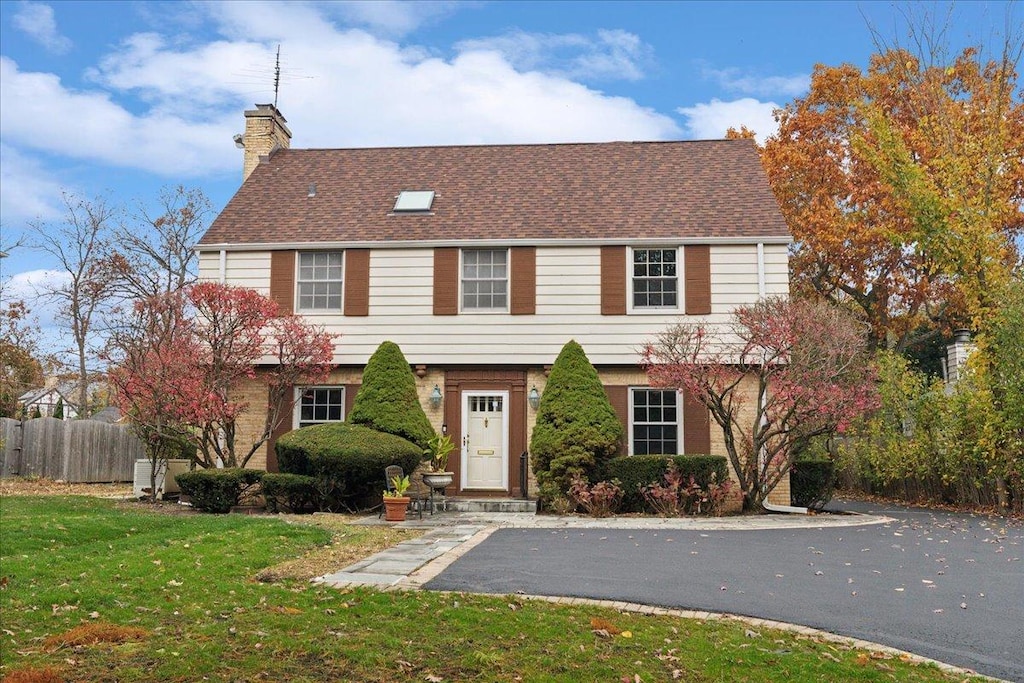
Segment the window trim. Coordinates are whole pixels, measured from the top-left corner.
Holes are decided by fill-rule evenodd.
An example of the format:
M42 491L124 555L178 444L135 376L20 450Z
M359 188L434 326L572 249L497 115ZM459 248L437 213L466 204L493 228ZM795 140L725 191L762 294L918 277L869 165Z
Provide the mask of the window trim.
M511 251L509 247L483 247L479 248L463 247L459 249L459 262L457 275L458 279L458 308L459 314L488 315L510 315L511 293ZM505 305L504 309L492 308L488 309L466 308L464 296L464 265L464 254L469 251L480 252L485 251L492 252L501 251L505 252L505 262L506 272L505 281L506 285L505 294Z
M628 390L628 445L627 452L629 456L635 455L634 444L634 431L635 425L634 414L634 398L636 390L649 390L674 392L676 396L676 418L675 423L676 429L677 453L664 455L681 455L684 451L684 428L683 411L684 407L680 392L670 388L665 388L642 385L629 385ZM663 422L659 423L643 423L646 424L656 424L671 425L671 422Z
M684 311L684 298L685 268L683 250L681 246L664 246L656 245L642 246L628 246L626 262L626 314L648 315L669 314L677 314ZM638 307L634 305L634 283L635 277L633 273L634 259L634 253L639 250L647 250L674 251L676 255L676 305L672 307Z
M297 313L315 315L343 315L345 303L345 286L347 275L346 250L342 249L320 250L312 250L295 251L294 270L294 311ZM306 254L319 254L318 253L341 254L341 280L301 280L301 255ZM340 301L338 308L301 308L301 286L302 282L339 282L341 287Z
M341 394L340 396L341 418L338 420L314 421L304 426L310 426L316 424L326 424L339 422L343 422L346 418L346 394L347 392L345 384L319 384L317 385L309 385L295 386L293 392L292 429L299 429L302 425L301 415L303 394L308 390L315 390L319 389L330 390L340 390Z

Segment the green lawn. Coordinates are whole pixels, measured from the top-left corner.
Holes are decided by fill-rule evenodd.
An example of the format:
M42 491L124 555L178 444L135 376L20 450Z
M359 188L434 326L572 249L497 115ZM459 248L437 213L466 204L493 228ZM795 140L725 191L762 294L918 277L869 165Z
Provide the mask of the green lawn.
M110 501L80 497L0 497L0 629L0 674L51 669L58 680L179 681L622 681L756 681L954 681L931 666L917 666L894 659L879 659L830 643L759 629L757 636L744 625L636 615L589 607L568 607L507 597L327 589L303 582L261 583L252 578L262 569L296 557L332 540L328 530L250 516L169 515L118 507ZM76 645L66 643L82 624L93 624L102 642ZM359 533L335 535L335 544L359 539ZM594 634L593 618L605 620L606 633Z

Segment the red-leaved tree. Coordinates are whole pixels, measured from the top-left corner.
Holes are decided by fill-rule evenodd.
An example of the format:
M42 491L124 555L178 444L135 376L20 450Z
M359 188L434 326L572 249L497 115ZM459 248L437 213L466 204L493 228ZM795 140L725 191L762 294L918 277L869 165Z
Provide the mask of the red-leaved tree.
M323 383L332 368L334 336L292 315L280 315L277 303L253 290L214 283L202 283L186 288L184 294L161 295L142 303L111 356L116 365L110 373L122 411L145 425L170 425L158 433L179 433L198 448L197 463L204 467L244 467L280 424L292 403L290 393L294 385ZM259 385L259 395L268 399L262 426L250 439L239 440L239 417L251 407L241 389Z
M644 347L642 363L652 385L685 389L706 407L723 432L726 452L740 483L745 511L758 511L770 492L790 470L794 458L813 438L841 432L851 419L877 405L874 377L866 352L867 328L846 312L822 302L775 297L735 309L732 327L723 335L712 337L704 326L681 324L666 329Z

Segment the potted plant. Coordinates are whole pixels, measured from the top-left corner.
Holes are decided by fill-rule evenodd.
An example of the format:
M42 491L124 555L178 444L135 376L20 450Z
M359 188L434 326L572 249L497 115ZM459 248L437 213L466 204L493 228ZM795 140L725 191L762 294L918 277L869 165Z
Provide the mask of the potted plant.
M429 462L430 471L423 474L423 481L433 489L442 489L453 482L454 473L447 470L449 456L455 447L449 435L435 434L428 442L428 447L425 453L425 460Z
M405 521L406 515L406 510L411 500L408 496L404 495L410 486L409 476L407 475L402 477L396 476L391 479L391 489L386 489L383 493L383 503L385 507L385 521L391 521L396 522Z

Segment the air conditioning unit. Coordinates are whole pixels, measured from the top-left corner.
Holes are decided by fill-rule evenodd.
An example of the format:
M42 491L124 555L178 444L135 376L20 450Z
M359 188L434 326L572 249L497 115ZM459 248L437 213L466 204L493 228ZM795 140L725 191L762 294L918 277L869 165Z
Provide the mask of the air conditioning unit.
M168 459L165 467L161 467L156 480L158 498L170 494L181 493L176 481L176 475L189 471L191 461L187 459ZM148 496L151 483L152 463L149 459L139 459L135 461L133 491L133 497L140 498Z

